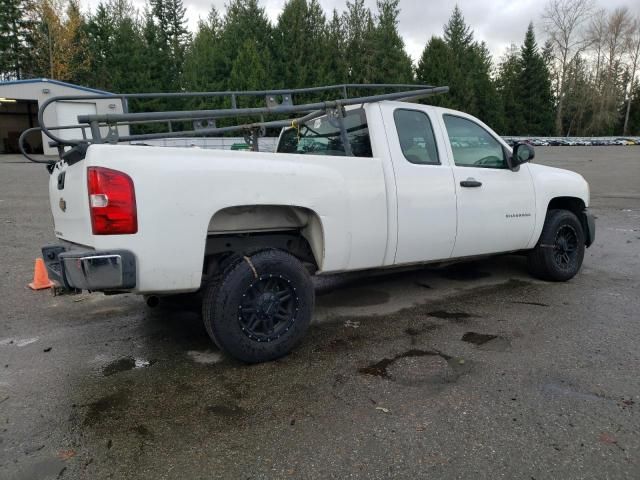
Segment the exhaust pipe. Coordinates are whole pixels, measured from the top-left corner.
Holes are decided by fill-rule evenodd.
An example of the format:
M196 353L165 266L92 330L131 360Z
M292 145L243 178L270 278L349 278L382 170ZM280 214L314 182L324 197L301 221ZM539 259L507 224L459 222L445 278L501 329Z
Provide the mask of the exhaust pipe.
M155 295L148 295L150 296L145 296L146 303L148 307L153 308L157 307L159 305L160 301L159 297Z

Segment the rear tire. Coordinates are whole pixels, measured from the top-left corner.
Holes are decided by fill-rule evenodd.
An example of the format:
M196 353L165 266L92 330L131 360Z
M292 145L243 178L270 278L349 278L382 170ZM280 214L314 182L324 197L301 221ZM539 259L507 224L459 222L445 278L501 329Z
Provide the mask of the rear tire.
M539 240L535 248L529 253L528 260L529 272L535 277L550 281L566 281L574 277L580 269L583 261L585 248L585 239L582 225L574 213L567 210L549 210L546 217L544 226Z
M235 262L205 288L203 303L203 319L208 333L219 348L234 358L247 363L256 363L270 361L286 355L298 345L307 331L311 320L314 302L314 288L309 274L300 261L288 253L277 250L265 250Z

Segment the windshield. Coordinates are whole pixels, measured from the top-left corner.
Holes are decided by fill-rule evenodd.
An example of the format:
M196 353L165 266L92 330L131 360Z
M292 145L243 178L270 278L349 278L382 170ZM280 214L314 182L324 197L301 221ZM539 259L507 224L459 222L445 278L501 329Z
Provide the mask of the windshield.
M344 156L345 152L337 120L324 116L313 120L301 126L299 130L292 128L287 129L282 133L277 152L282 153L310 154L321 155ZM366 116L363 109L355 109L347 111L344 121L348 139L354 156L363 157L372 157L372 153Z

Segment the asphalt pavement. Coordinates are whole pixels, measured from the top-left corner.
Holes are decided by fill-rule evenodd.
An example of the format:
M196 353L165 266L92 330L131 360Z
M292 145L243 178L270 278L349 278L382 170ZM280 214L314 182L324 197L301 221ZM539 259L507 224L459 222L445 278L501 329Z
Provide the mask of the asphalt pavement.
M597 216L597 239L587 251L582 272L568 283L545 283L528 277L524 257L512 255L445 267L395 272L335 276L318 282L315 322L302 346L283 360L254 366L241 365L215 350L202 325L197 306L166 304L150 310L139 296L87 294L56 297L27 289L41 245L54 242L44 168L9 155L0 159L0 479L268 479L507 478L511 479L640 478L640 147L538 147L536 162L578 171L591 183L592 209Z

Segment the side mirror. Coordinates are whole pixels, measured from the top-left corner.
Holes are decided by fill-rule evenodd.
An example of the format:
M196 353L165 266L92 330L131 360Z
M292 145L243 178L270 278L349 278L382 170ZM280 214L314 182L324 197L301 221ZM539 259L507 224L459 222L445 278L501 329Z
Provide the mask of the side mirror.
M509 158L509 166L512 170L516 168L520 165L527 162L531 161L535 156L535 152L532 146L528 144L524 143L516 143L513 148L513 154Z

